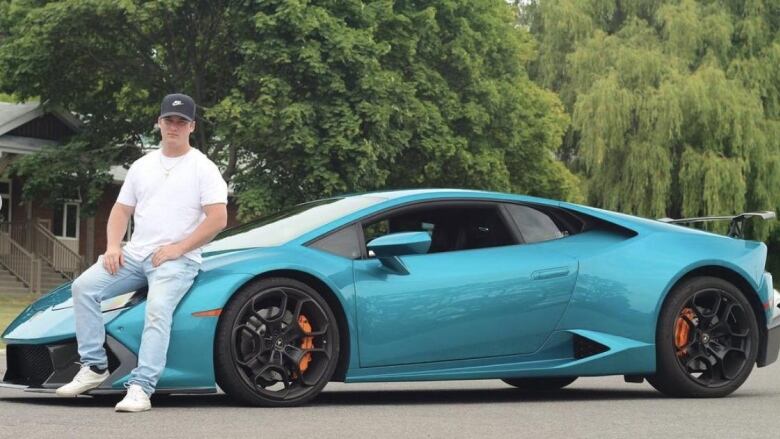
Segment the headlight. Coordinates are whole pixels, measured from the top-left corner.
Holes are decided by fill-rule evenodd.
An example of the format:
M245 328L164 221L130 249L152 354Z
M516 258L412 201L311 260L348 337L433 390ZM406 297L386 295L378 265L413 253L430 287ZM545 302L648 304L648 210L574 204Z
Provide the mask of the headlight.
M124 308L133 306L142 301L146 296L147 289L145 287L144 289L124 294L101 302L101 311L106 312Z
M133 306L142 301L146 297L147 287L139 290L130 292L105 300L101 302L101 312L106 312ZM53 310L59 310L73 307L73 298L71 297L63 302L52 307Z

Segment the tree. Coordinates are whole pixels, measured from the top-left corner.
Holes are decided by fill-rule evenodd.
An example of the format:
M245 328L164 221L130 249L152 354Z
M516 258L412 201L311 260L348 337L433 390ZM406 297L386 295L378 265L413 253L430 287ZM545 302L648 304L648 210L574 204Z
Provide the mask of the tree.
M88 214L93 209L104 187L110 180L106 176L110 164L126 164L139 156L144 136L155 139L153 127L161 95L185 89L205 108L213 106L233 81L231 71L222 69L237 52L232 40L238 28L247 24L249 17L241 2L186 2L173 0L154 2L80 0L53 2L22 1L5 1L5 11L15 14L13 19L0 20L11 25L6 38L0 42L0 88L22 100L37 96L48 105L62 106L78 114L85 127L68 145L25 158L16 163L13 170L27 178L23 193L28 198L51 200L61 193L55 189L67 184L81 193ZM193 144L210 155L219 157L222 150L233 151L215 139L207 119L201 118ZM235 171L228 159L224 170L226 179Z
M532 52L528 35L513 28L511 10L504 4L488 1L388 2L306 2L268 1L255 17L255 35L245 46L246 61L238 68L239 88L221 103L219 127L248 147L251 173L238 175L236 183L260 211L280 196L300 201L312 193L327 195L389 187L450 186L506 190L573 198L578 193L574 177L553 159L566 121L556 97L531 83L523 65Z
M52 181L48 174L59 173L61 182L73 178L66 170L76 165L91 169L91 177L80 176L73 184L85 185L84 193L99 193L94 186L109 165L134 160L144 139L158 139L152 128L161 95L176 91L189 92L199 104L200 115L193 144L222 166L224 178L233 184L244 218L305 199L388 187L449 186L510 190L566 198L577 198L578 180L554 158L567 120L557 96L530 82L524 65L533 55L533 44L527 32L515 28L510 5L489 0L401 1L206 1L68 0L53 2L6 0L1 11L16 11L10 32L0 43L0 91L13 92L22 99L32 96L72 110L84 120L84 130L66 147L23 160L16 170L34 182L26 188L44 194Z
M743 2L678 0L645 0L628 2L613 0L538 0L522 9L525 22L538 42L540 48L530 70L535 81L558 92L572 119L562 150L562 158L587 181L589 201L599 206L652 217L724 214L753 210L777 209L780 204L780 66L780 4L775 1L754 0ZM764 240L770 232L768 223L756 223L754 237Z
M780 203L780 75L780 3L769 0L734 2L723 0L639 0L630 2L611 0L540 0L520 5L522 20L538 42L539 51L530 68L532 78L539 84L557 91L572 119L559 155L584 181L591 204L647 216L693 216L733 213L749 210L777 210ZM769 238L769 266L775 274L780 273L780 229L773 223L753 222L750 236L762 240ZM715 230L725 232L723 223Z

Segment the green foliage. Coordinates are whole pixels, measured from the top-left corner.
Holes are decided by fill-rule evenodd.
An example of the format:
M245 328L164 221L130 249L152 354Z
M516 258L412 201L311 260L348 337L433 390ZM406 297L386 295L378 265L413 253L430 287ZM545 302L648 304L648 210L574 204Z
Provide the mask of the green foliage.
M101 167L106 158L100 152L90 148L90 143L77 138L64 145L46 148L38 154L22 156L13 164L13 172L25 178L26 182L23 188L23 194L24 198L43 200L53 207L56 201L78 199L83 201L82 206L83 212L88 216L94 213L103 190L112 180L111 175Z
M194 96L203 111L216 103L235 82L230 66L239 51L234 43L241 29L247 25L250 12L242 2L187 2L176 0L149 2L134 1L70 0L51 2L27 0L0 0L0 22L10 27L0 44L0 91L14 94L18 100L36 98L50 105L57 105L78 114L84 127L78 137L61 149L54 149L36 157L27 157L13 169L26 177L24 193L26 197L42 197L50 202L60 194L57 185L71 180L63 173L68 169L82 171L79 166L92 166L85 175L105 175L112 164L126 164L138 157L144 139L154 141L157 137L154 127L161 97L169 92L185 91ZM193 145L215 157L221 149L230 151L224 142L214 136L208 118L200 118ZM87 206L94 206L108 181L103 178L88 179L76 178L83 185L77 188ZM226 178L234 171L227 165Z
M521 5L521 19L537 40L538 53L529 65L533 80L557 92L572 120L559 153L571 168L582 176L589 203L650 217L718 215L753 210L780 210L780 23L780 2L768 0L730 1L726 0L540 0ZM770 253L767 268L780 276L780 229L777 222L750 222L751 237L768 241ZM725 232L725 224L713 226L716 231Z
M523 63L530 58L532 47L527 33L515 30L510 8L491 1L450 1L428 2L346 2L268 1L255 15L254 35L242 45L245 62L238 67L239 85L217 106L219 132L246 146L248 171L236 176L235 185L243 193L242 212L248 216L275 204L299 201L317 194L322 196L391 187L450 186L514 191L566 197L577 197L576 177L551 159L567 122L556 97L534 85L528 78Z
M674 217L737 213L747 210L777 210L780 206L778 162L780 158L780 33L780 2L766 0L735 2L724 0L640 0L629 2L613 0L538 0L524 7L522 18L538 42L539 51L530 68L534 80L557 91L572 120L561 151L570 167L587 179L588 201L599 206L651 217ZM771 227L758 222L752 231L757 239L766 239Z
M72 148L86 154L112 144L111 153L97 154L89 165L104 171L111 163L125 163L135 157L142 138L155 138L152 126L161 95L178 90L192 94L202 113L193 143L224 168L223 176L233 184L244 217L311 198L383 188L446 186L506 190L578 200L583 197L577 177L554 158L569 119L556 95L537 86L529 79L525 66L534 56L534 43L527 31L516 27L512 8L507 3L490 0L395 1L271 0L262 2L165 0L160 2L83 0L47 2L0 0L6 10L25 11L15 16L9 36L0 42L0 90L17 93L20 97L37 96L83 115L87 143ZM75 156L51 152L50 161L75 160ZM39 178L32 164L21 166L31 179ZM51 182L42 178L32 186L44 188Z

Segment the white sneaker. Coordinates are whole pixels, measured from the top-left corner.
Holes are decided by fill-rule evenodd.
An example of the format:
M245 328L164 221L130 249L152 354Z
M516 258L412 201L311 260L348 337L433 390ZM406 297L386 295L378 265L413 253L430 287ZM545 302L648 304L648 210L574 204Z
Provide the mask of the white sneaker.
M115 406L115 411L120 412L139 412L151 410L151 405L149 397L140 385L133 384L128 387L126 396Z
M104 382L108 378L109 374L108 369L102 373L97 373L92 371L89 366L82 366L71 382L56 389L57 396L74 397L88 390L94 389Z

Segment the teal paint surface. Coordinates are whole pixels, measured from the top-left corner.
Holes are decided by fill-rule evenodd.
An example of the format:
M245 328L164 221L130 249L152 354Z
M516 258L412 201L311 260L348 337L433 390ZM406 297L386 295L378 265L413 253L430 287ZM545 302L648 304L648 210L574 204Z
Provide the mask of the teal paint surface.
M347 382L501 378L531 376L645 374L654 372L656 321L666 295L684 275L700 267L721 267L742 277L763 304L773 295L772 277L765 272L766 246L762 243L740 240L659 222L551 200L476 191L442 190L416 190L372 194L385 200L307 232L282 245L269 248L246 248L205 255L201 273L175 312L167 366L158 387L214 388L213 349L218 317L193 317L192 313L222 308L250 279L280 270L303 272L318 279L329 288L346 317L347 339L341 343L349 348ZM331 231L390 208L432 200L491 200L562 207L598 218L629 230L631 234L594 230L540 243L430 254L399 256L409 273L401 276L374 259L352 260L306 247L306 243ZM74 339L74 328L68 283L27 307L1 335L7 344L44 344ZM104 313L107 332L131 351L137 353L145 309L145 301L134 307ZM573 358L572 339L576 333L609 347L607 352L578 360Z

